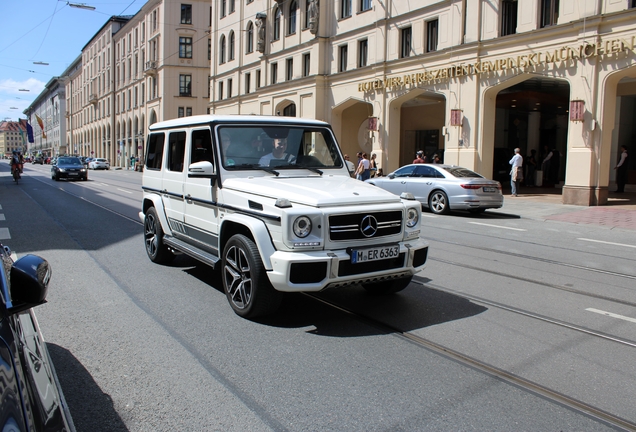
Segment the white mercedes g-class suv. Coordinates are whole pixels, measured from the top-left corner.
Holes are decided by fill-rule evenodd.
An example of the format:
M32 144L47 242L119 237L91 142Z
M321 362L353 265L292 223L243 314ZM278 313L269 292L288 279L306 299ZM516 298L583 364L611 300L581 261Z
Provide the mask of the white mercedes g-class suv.
M393 293L408 287L413 275L423 268L427 259L428 244L420 238L421 205L411 194L395 195L351 177L330 125L321 121L275 116L227 116L206 115L181 118L152 124L149 128L143 173L143 200L140 218L144 225L144 239L148 257L155 263L167 263L177 254L186 254L214 268L220 268L223 287L231 306L238 315L251 318L274 312L279 306L283 292L310 292L359 284L373 293Z

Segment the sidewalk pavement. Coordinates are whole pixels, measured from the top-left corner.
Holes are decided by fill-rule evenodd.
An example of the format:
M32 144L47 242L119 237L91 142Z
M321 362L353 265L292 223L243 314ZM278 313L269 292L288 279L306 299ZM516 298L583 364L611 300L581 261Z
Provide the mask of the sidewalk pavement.
M504 206L500 209L487 211L493 213L498 213L517 216L523 218L546 221L558 221L579 224L587 224L607 227L611 229L618 228L636 231L636 192L628 192L620 194L610 192L607 205L591 207L585 206L566 205L562 203L561 189L527 188L522 187L517 197L512 197L508 191L504 191Z

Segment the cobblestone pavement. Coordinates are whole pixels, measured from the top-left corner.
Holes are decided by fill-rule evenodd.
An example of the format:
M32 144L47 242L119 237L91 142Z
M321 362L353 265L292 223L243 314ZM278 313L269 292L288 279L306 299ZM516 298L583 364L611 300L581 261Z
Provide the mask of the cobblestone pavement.
M636 231L636 192L629 192L622 194L610 193L607 205L594 207L567 205L561 203L561 189L522 188L518 197L513 197L506 193L504 199L504 205L501 209L489 211L512 215L516 215L521 218L549 221L557 221L578 224L589 224L607 227L611 229L617 228Z

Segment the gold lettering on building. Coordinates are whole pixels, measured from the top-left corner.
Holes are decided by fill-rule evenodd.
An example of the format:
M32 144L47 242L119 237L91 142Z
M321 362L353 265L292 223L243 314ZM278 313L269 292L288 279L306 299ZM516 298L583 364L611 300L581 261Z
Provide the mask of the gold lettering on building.
M386 77L358 83L358 92L369 92L381 90L390 90L398 88L415 86L452 78L500 72L507 70L522 69L572 60L579 60L608 55L613 55L623 52L627 53L635 51L636 41L636 36L632 36L631 39L614 39L596 43L590 43L586 42L578 46L565 46L547 51L533 52L517 56L491 60L480 60L470 64L461 63L431 70L426 70L394 77Z

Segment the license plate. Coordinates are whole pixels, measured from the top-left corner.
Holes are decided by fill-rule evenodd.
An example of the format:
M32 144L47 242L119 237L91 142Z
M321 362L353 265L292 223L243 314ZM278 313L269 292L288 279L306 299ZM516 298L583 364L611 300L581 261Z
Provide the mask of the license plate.
M351 249L351 261L353 264L357 263L382 260L394 258L399 255L399 245L387 245L385 246L371 248L357 249Z
M497 188L493 187L483 187L483 191L486 192L496 192L497 190Z
M79 173L69 173L70 176L75 176L79 175Z

